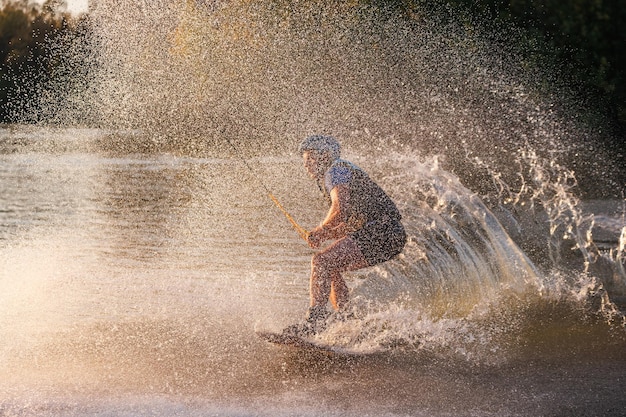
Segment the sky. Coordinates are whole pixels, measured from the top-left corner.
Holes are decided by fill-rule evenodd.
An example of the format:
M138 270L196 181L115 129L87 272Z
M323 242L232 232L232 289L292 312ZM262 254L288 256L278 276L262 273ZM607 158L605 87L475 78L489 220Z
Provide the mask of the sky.
M88 7L88 0L66 0L66 1L68 5L68 11L69 11L76 14L84 12L86 12ZM40 3L42 3L45 1L43 0L36 0Z
M87 10L88 4L88 0L67 0L68 6L68 10L73 13L77 13L86 12Z

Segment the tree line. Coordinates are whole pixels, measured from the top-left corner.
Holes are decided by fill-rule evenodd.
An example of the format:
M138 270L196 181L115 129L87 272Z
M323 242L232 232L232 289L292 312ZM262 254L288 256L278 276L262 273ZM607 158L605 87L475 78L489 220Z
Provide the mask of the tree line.
M589 108L602 108L622 137L626 129L626 8L621 0L445 0L451 7L465 10L473 18L484 23L492 21L502 27L515 26L525 42L533 43L541 60L552 62L566 78L560 81L573 88ZM63 0L47 0L42 4L29 0L0 0L0 118L0 122L35 122L46 116L36 108L41 105L41 92L59 75L60 60L59 50L50 45L62 45L64 41L85 38L88 31L88 16L70 16ZM387 7L409 9L419 2L407 0L375 1ZM71 80L67 73L64 81Z
M67 12L65 2L58 0L47 0L42 4L29 0L0 0L0 69L0 123L23 122L37 122L41 115L38 107L42 104L41 95L53 80L59 65L59 57L58 48L55 52L53 45L61 45L63 39L67 39L77 33L80 19L72 16Z

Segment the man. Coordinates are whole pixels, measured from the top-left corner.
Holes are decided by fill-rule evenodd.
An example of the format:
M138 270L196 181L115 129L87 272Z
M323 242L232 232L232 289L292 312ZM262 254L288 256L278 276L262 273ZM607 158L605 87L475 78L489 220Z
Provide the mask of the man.
M401 252L406 242L406 233L400 221L401 216L396 206L386 193L362 170L350 162L340 159L340 144L331 136L315 135L306 138L299 146L305 169L316 182L330 204L329 211L321 224L309 232L308 243L311 248L318 249L327 239L336 241L313 256L311 265L310 288L311 302L306 321L302 324L289 327L284 331L297 335L311 335L322 329L329 314L325 307L329 299L336 311L341 311L345 308L349 295L348 288L341 274L385 262Z

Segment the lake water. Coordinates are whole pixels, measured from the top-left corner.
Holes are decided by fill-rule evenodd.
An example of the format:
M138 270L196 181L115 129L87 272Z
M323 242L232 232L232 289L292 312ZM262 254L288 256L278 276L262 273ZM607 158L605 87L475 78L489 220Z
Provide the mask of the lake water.
M13 126L0 130L0 415L5 416L471 416L520 416L623 415L626 405L626 334L623 311L624 202L591 200L578 204L583 217L595 213L594 237L602 257L584 272L584 256L568 248L559 268L547 267L550 238L541 226L534 230L535 246L514 231L529 225L521 218L543 219L542 213L520 208L514 228L509 211L493 212L434 160L407 153L370 156L346 150L346 156L366 169L398 201L410 238L403 255L383 266L347 275L358 319L333 326L320 338L350 353L331 356L271 345L257 338L255 330L280 329L301 319L307 307L309 258L312 254L239 159L223 155L196 157L164 152L138 153L111 152L99 146L112 132L84 129L59 129ZM324 203L302 167L298 155L251 155L249 164L302 226L313 227L325 213Z

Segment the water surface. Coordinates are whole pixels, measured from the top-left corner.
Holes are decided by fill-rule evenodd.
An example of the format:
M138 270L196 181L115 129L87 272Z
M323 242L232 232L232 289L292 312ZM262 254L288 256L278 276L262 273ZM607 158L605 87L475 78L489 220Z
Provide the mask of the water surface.
M619 308L598 285L601 276L581 273L575 263L560 271L542 269L510 239L506 231L481 201L450 175L426 160L392 154L381 159L346 152L389 190L402 209L411 241L399 259L348 277L359 319L332 327L323 340L340 345L354 354L329 356L269 345L255 336L256 329L279 329L300 319L307 307L309 258L311 253L239 159L221 156L200 158L164 153L110 153L96 147L107 131L16 127L3 130L0 139L0 413L9 416L199 415L258 416L447 415L621 415L625 409L626 334ZM304 226L313 227L326 209L295 155L252 157L249 163ZM595 210L604 229L604 244L617 248L622 219L613 202L589 202L585 213Z

